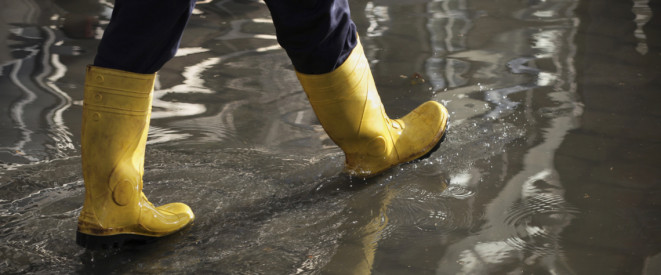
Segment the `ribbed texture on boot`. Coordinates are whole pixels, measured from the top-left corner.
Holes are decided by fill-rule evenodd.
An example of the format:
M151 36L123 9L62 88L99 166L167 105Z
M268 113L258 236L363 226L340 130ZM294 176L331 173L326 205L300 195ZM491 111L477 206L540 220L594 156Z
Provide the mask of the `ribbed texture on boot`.
M192 221L194 216L190 208L183 203L174 203L155 208L142 193L142 181L145 149L150 118L152 94L155 74L147 75L89 66L87 71L84 95L82 133L81 138L83 175L85 184L85 201L78 222L78 237L80 245L92 244L96 245L120 239L130 241L132 235L156 237L167 235L181 229ZM103 238L124 233L122 238Z

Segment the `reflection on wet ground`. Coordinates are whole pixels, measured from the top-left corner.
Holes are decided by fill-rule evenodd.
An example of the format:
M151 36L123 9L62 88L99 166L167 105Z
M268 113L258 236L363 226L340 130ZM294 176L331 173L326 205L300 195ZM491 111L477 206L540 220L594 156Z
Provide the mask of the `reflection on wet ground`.
M520 1L461 0L351 1L352 10L382 98L390 116L400 116L427 99L443 102L451 112L451 128L447 140L429 159L397 167L383 175L366 181L341 175L343 158L316 120L284 51L278 47L265 5L258 1L223 0L199 2L177 55L159 74L154 95L153 118L146 161L145 192L155 204L183 200L198 214L195 226L155 244L120 251L92 252L80 249L74 242L76 221L84 195L79 156L80 120L84 67L89 63L112 8L112 1L7 0L0 3L0 128L0 272L5 273L122 273L135 272L162 273L207 272L234 274L349 274L353 273L418 274L546 273L559 274L656 274L661 271L661 171L660 66L659 0L572 0Z

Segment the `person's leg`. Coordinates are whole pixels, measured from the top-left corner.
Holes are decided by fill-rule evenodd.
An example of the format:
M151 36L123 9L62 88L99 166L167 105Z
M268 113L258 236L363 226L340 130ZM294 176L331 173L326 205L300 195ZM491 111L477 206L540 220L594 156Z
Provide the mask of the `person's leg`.
M126 242L133 242L166 235L176 232L192 222L194 216L191 208L182 203L171 203L155 208L142 193L142 180L145 148L150 119L152 95L156 71L175 54L183 30L194 4L195 0L117 0L110 23L101 41L94 65L88 67L85 83L81 143L81 154L85 192L85 201L79 217L76 242L81 246L92 249L122 246Z
M266 3L271 13L276 31L278 41L286 51L297 71L308 74L321 74L330 72L341 65L351 52L357 43L356 27L350 18L350 13L347 1L305 0L267 0Z
M179 46L182 34L196 1L192 0L116 0L110 23L105 30L94 61L94 66L144 74L151 74L156 72L169 60L174 56Z
M352 175L366 177L377 175L395 165L411 161L428 155L442 139L446 131L448 116L447 110L439 103L432 101L426 102L401 119L391 120L386 114L375 86L370 68L350 17L348 0L265 0L271 12L279 42L288 54L297 72L298 78L320 122L331 139L344 151L346 159L345 171Z

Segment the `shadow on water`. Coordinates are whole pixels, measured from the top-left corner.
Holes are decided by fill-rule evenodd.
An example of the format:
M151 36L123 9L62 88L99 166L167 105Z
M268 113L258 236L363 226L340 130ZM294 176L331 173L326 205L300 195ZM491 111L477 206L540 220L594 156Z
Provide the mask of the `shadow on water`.
M194 225L159 242L112 251L87 251L75 246L75 226L84 195L79 154L83 70L90 62L114 4L106 1L10 0L0 4L0 181L0 273L101 273L342 274L482 274L486 273L565 274L656 274L661 270L659 206L661 150L659 78L661 59L659 0L613 1L582 0L512 1L470 0L351 1L352 12L385 107L394 118L431 99L444 103L451 113L451 129L444 143L428 159L395 167L380 176L363 181L342 174L343 156L317 122L284 51L278 46L264 2L231 0L200 1L185 33L179 53L159 73L154 93L153 116L145 161L145 193L155 205L178 201L188 203L197 215Z

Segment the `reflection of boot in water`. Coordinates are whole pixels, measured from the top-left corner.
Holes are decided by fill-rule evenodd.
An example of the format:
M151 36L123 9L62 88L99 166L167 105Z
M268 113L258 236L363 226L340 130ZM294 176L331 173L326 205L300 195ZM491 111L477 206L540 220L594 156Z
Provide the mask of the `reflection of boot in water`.
M346 160L345 170L351 175L362 177L368 177L376 175L395 165L412 161L426 155L439 143L445 132L448 118L447 110L439 103L432 101L424 103L401 119L390 119L386 114L377 91L369 66L361 45L360 41L343 64L330 73L313 75L297 72L298 77L320 122L332 140L345 152Z
M142 193L145 149L151 110L151 103L155 74L139 74L97 67L88 67L85 83L82 130L82 159L85 188L85 202L78 221L77 244L91 249L120 246L127 242L142 241L171 234L191 223L194 218L193 212L187 205L180 203L172 203L155 208Z
M356 195L351 200L347 208L350 212L345 214L347 217L347 221L357 221L355 225L353 222L347 222L340 227L343 236L329 261L322 269L322 273L327 274L368 274L372 273L375 256L379 243L383 237L384 231L388 225L389 219L387 214L392 200L396 194L396 190L393 190L390 186L386 186L376 195L365 192Z

